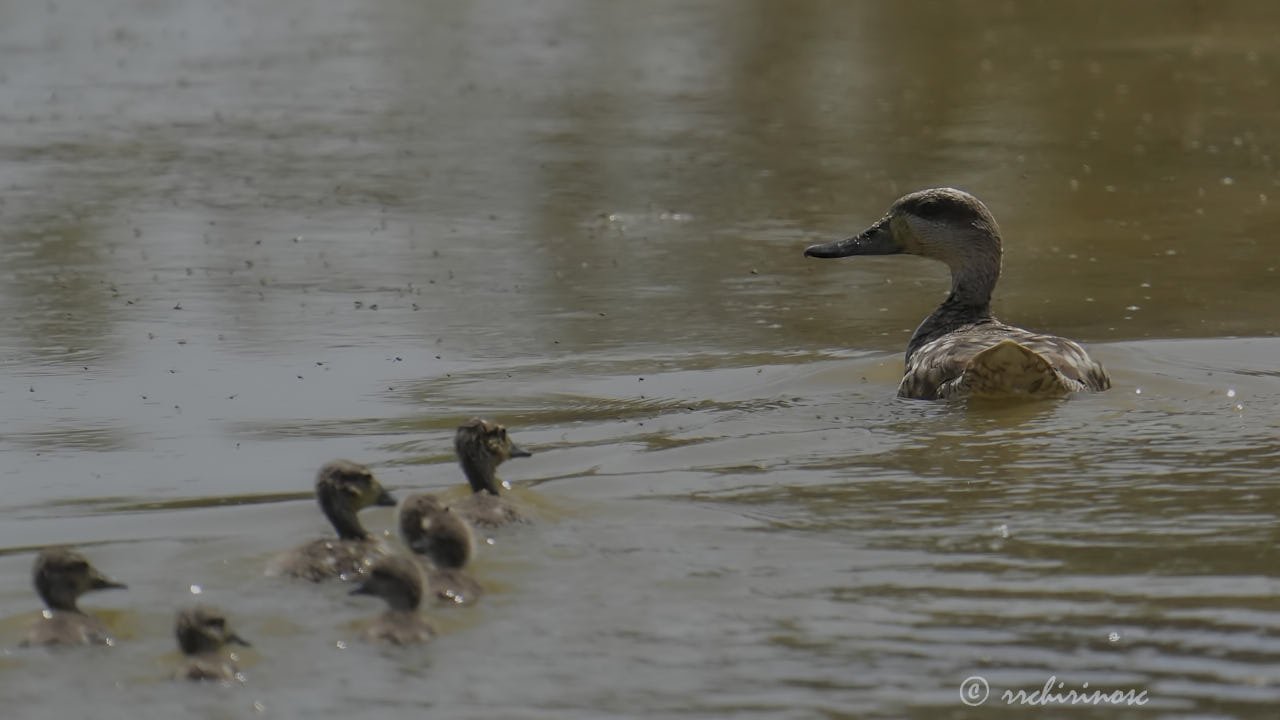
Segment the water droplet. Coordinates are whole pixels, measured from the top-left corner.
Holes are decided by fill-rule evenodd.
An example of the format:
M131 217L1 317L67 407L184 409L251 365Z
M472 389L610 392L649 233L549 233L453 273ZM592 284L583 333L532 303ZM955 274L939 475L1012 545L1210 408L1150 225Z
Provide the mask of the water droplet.
M1232 388L1227 390L1227 397L1232 398L1236 397L1236 391Z
M1143 392L1141 388L1136 388L1135 390L1135 394L1139 395Z
M1113 643L1119 641L1121 636L1118 632L1112 632L1108 633L1108 640Z
M201 586L197 584L192 584L189 588L190 593L193 595L199 595L203 593L203 590Z

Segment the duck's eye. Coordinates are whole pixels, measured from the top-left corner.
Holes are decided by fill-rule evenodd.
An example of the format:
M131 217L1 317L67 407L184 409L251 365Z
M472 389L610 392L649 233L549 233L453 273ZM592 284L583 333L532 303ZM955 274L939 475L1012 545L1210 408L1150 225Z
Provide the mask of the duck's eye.
M949 198L929 198L919 202L909 210L919 218L935 222L950 222L961 221L967 218L971 218L973 214L972 210L964 205Z
M225 628L225 619L221 618L212 618L207 621L208 626L220 631Z

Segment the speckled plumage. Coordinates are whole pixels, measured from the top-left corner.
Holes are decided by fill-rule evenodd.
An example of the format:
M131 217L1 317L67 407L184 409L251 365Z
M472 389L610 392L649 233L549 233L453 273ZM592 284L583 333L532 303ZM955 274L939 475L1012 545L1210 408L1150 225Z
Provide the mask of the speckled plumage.
M455 450L473 491L470 497L451 505L454 511L474 527L490 528L516 523L530 522L528 516L517 507L500 496L496 472L498 465L513 457L528 457L532 453L512 443L505 426L477 418L460 425L455 434Z
M910 193L892 204L886 216L856 237L809 247L804 254L819 258L910 253L945 261L952 271L952 290L944 302L919 325L908 345L904 374L898 390L899 397L918 399L953 399L969 397L1057 397L1084 390L1102 391L1110 387L1110 375L1076 342L1056 336L1039 334L1002 323L994 317L990 307L991 294L1000 275L1002 250L998 226L986 207L974 196L952 188L937 188Z
M339 537L317 539L304 544L276 559L268 569L268 574L289 576L316 582L332 579L350 580L364 575L377 559L390 553L386 544L370 536L358 520L357 511L372 506L395 506L395 500L365 466L346 460L334 460L324 465L317 474L315 486L318 503Z

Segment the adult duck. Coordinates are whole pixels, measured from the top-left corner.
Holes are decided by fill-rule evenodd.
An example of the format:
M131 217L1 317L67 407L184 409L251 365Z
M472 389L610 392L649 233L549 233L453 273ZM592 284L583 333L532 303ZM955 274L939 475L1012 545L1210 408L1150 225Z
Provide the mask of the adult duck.
M805 256L821 258L909 253L946 262L952 274L951 292L941 305L919 325L908 344L904 376L897 391L900 397L919 399L950 399L970 397L1061 397L1077 391L1103 391L1112 385L1108 373L1076 342L1056 336L1035 333L1000 322L991 311L991 295L1001 272L1002 248L998 225L988 209L974 195L951 188L933 188L910 193L893 203L884 217L855 237L807 247Z

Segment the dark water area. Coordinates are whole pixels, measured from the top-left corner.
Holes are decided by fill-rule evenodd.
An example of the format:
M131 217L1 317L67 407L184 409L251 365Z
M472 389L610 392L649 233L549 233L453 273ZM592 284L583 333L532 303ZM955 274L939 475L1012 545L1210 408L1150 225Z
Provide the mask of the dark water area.
M976 717L1272 718L1280 701L1280 310L1276 208L1280 206L1280 7L1270 3L428 2L108 0L104 2L0 2L0 700L3 718L280 717L602 718L607 717L963 718ZM441 636L421 649L393 651L357 639L378 603L262 575L274 554L329 531L310 494L315 469L336 456L367 462L394 492L460 491L452 428L477 414L503 422L534 455L501 468L538 523L485 535L473 572L491 591L476 607L433 611ZM1114 375L1109 392L1017 405L912 402L894 397L908 336L948 289L944 266L907 256L814 261L803 247L863 230L905 191L945 184L980 196L999 220L1006 248L994 309L1007 322L1081 340ZM36 549L70 543L130 588L83 600L120 636L116 647L57 653L16 647L39 607L29 576ZM241 655L246 681L233 687L171 684L173 611L197 599L221 605L254 647ZM1145 704L1025 707L1001 693L1040 690L1053 677L1067 689L1144 692ZM961 684L980 676L991 692L979 707L962 702ZM361 515L378 534L394 527L390 509Z

